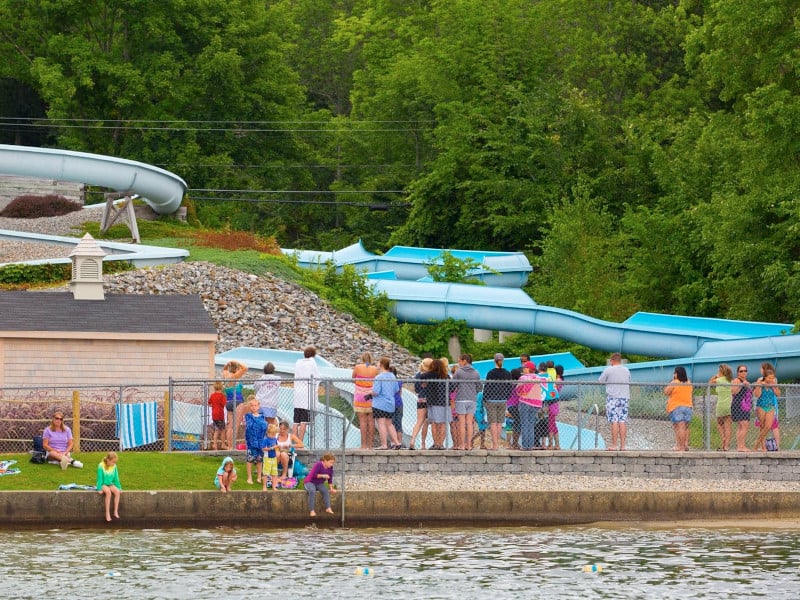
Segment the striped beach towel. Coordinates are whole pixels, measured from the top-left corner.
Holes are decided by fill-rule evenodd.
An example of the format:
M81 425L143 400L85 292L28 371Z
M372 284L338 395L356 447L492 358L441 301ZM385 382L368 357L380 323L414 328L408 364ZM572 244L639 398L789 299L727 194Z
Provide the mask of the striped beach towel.
M157 402L148 402L132 404L116 404L117 425L116 434L120 441L120 446L122 450L153 443L158 440L157 427Z

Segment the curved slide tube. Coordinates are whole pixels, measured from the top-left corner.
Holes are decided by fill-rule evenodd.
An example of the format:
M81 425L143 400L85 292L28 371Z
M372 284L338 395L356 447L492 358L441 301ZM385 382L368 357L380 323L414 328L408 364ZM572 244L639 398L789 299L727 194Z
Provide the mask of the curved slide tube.
M137 194L158 214L171 214L179 208L188 186L181 178L166 170L139 162L107 156L72 151L0 144L0 173L85 183L109 188L118 191L132 191Z
M106 253L102 261L126 261L139 268L182 262L189 254L188 250L100 240L94 240ZM46 243L74 248L79 243L80 238L31 233L0 229L0 240ZM71 258L65 257L24 261L16 264L67 264L71 262ZM11 263L0 263L3 266Z
M521 290L459 284L406 282L387 280L371 280L375 290L386 294L393 303L392 311L398 320L411 323L426 324L451 318L465 321L470 327L486 329L538 334L564 339L597 349L642 355L655 355L673 358L692 356L707 342L725 340L742 336L709 329L698 329L699 324L688 318L689 324L678 328L680 318L674 317L674 326L660 327L603 321L568 310L538 305ZM778 335L791 329L789 324L764 324L758 331ZM796 341L800 349L800 336Z
M381 256L365 250L360 240L354 244L337 251L330 252L288 249L283 249L282 253L296 258L300 267L319 268L330 262L339 269L345 265L351 265L361 272L386 274L393 273L392 278L414 281L428 278L428 265L441 262L443 253L447 252L459 260L469 260L480 265L467 274L472 277L492 286L517 288L525 285L532 268L526 256L520 252L506 252L459 250L446 250L416 247L394 246Z

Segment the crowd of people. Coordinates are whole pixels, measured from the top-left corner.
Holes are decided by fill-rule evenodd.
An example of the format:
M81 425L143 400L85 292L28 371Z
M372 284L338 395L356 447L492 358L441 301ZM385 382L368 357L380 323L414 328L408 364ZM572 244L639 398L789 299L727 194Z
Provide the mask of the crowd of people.
M733 423L736 424L736 450L740 452L779 450L780 446L780 434L778 418L778 399L781 394L774 367L771 363L765 362L760 365L760 376L752 385L748 379L748 367L743 364L738 365L735 376L730 365L723 363L719 365L718 372L709 379L708 384L715 387L716 399L714 407L717 429L721 451L730 451L733 438ZM631 379L629 370L623 365L620 353L613 353L610 358L610 366L601 374L600 379L606 386L606 414L611 427L611 444L607 450L625 450ZM693 417L694 397L694 388L683 365L674 368L672 381L663 388L666 399L666 411L672 425L675 439L674 451L689 451L689 427ZM758 433L752 449L747 447L746 439L755 403L755 423Z
M416 399L416 419L409 435L407 449L445 450L449 436L452 450L484 449L494 451L504 448L518 450L561 449L558 428L559 403L564 380L562 366L545 361L535 365L526 354L520 355L520 367L509 370L504 367L505 357L500 352L494 356L494 365L483 380L472 364L472 355L460 354L457 364L451 366L447 358L424 357L412 381ZM752 384L748 382L746 365L739 365L735 377L729 365L723 364L708 383L716 387L717 399L715 407L721 450L728 451L733 439L732 424L736 424L736 450L747 451L746 438L753 408L759 433L753 450L764 450L780 439L777 415L777 399L780 394L773 365L764 362L761 377ZM362 450L398 450L403 448L403 386L387 356L374 361L369 352L364 352L353 369L353 408L358 420ZM606 391L605 413L610 429L610 440L606 450L619 451L627 449L631 375L619 353L613 353L599 379ZM296 365L292 438L295 447L302 443L319 390L311 381L323 379L315 362L316 348L308 347ZM663 390L667 398L666 408L675 436L674 451L688 451L690 425L693 414L693 388L685 368L675 367L672 380ZM278 390L282 382L271 363L266 363L262 377L254 383L256 402L238 416L232 415L239 427L259 411L269 423L277 423ZM227 395L216 389L209 400L215 429L230 431L231 425L224 421L223 400L230 409L238 388L229 384ZM244 372L242 364L230 363L224 369L235 380ZM285 448L277 448L277 464L283 468L289 458ZM288 423L282 426L281 441L288 440ZM219 448L216 435L212 447Z
M460 354L457 365L450 366L446 358L424 357L412 381L417 398L416 420L409 437L408 450L423 449L430 429L433 450L444 450L449 430L453 450L499 450L504 436L506 448L515 450L560 449L557 418L564 379L562 367L551 362L532 363L528 355L520 355L520 368L506 370L503 353L494 354L494 366L483 380L472 364L471 354ZM212 449L231 449L242 427L248 484L260 483L263 491L284 488L291 477L290 463L296 449L302 448L311 413L316 406L322 377L315 361L316 349L309 345L295 367L293 423L278 419L279 392L282 382L271 362L263 366L263 375L252 384L254 393L245 397L241 380L248 368L234 360L224 366L222 380L214 383L208 402L211 409ZM722 364L708 383L716 388L715 418L722 452L731 449L734 424L736 449L741 452L774 450L780 446L778 399L781 394L774 367L763 362L759 379L750 384L747 365L738 365L735 375L729 364ZM353 405L361 429L361 450L403 450L403 386L388 357L382 355L375 364L367 351L353 370ZM605 413L612 434L607 450L626 450L631 382L631 374L619 353L613 353L598 381L606 387ZM676 366L671 381L662 389L666 397L666 410L674 432L674 451L688 451L695 391L684 367ZM46 461L64 468L84 466L72 456L74 439L61 411L56 411L41 437ZM104 496L106 522L118 519L121 492L116 453L110 451L97 466L97 492ZM331 512L330 493L336 491L333 482L334 457L326 453L302 480L309 497L309 514L314 517L316 493L321 492L327 513ZM230 492L238 478L234 462L228 455L215 473L214 486L222 493ZM754 408L758 433L752 450L745 443Z

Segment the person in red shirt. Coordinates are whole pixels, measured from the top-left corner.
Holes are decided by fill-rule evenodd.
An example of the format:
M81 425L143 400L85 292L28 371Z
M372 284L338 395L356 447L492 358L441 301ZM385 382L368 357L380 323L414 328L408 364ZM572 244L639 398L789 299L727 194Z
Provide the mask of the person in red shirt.
M214 383L214 392L210 395L208 403L211 407L211 413L213 424L212 448L217 450L222 449L228 449L224 443L224 433L226 430L225 415L226 397L223 391L224 387L222 383L218 381ZM219 447L222 443L222 448Z

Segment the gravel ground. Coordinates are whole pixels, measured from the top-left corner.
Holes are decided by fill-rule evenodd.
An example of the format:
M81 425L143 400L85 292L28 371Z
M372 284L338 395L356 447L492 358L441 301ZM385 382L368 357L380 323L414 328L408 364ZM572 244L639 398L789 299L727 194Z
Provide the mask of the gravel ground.
M73 212L63 216L32 219L16 219L0 217L0 229L59 236L75 236L84 222L92 220L99 220L102 211L87 209ZM0 239L0 263L5 263L54 258L67 257L74 248L67 246L35 242L27 242L4 240Z
M713 479L672 479L617 477L617 478L568 475L497 474L490 477L422 473L418 474L364 475L348 475L346 482L347 491L402 491L406 490L449 491L474 490L481 491L702 491L722 491L750 492L767 491L800 492L800 481L777 481Z

